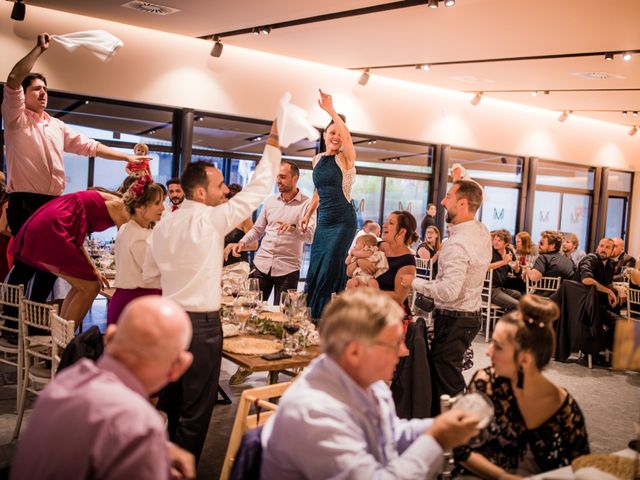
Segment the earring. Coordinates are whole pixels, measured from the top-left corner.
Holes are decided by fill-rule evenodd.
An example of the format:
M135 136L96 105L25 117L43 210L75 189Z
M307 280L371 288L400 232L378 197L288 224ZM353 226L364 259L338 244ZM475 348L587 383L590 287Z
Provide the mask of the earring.
M517 382L516 387L519 389L523 389L524 383L524 373L522 367L519 367L517 374Z

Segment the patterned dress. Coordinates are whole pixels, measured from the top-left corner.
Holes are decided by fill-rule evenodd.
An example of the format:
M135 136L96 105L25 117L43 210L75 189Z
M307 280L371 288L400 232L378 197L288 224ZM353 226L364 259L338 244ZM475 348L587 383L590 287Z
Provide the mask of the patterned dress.
M566 466L574 459L590 452L587 432L583 415L575 399L568 392L562 406L542 424L532 430L527 427L521 413L512 388L510 379L496 376L493 368L489 367L475 373L468 387L468 392L481 392L488 396L494 404L495 417L488 429L486 441L478 448L461 447L455 450L456 462L464 462L473 451L483 455L492 463L511 473L528 476Z

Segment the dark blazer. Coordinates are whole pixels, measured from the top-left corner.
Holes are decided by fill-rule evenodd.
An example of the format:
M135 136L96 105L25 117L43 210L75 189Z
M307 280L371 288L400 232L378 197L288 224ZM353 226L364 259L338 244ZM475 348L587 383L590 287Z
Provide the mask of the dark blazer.
M621 282L625 280L622 274L622 268L627 267L636 268L636 259L632 256L624 252L620 256L618 260L614 265L614 273L613 282Z
M409 355L400 359L395 372L391 387L397 414L401 418L427 418L431 416L432 391L431 386L431 377L428 356L427 330L424 318L420 317L408 326L405 342L410 353Z

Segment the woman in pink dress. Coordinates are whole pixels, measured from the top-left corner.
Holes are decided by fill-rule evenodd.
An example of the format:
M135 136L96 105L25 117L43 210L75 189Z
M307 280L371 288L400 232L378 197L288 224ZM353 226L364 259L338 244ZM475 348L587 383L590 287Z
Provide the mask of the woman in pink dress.
M50 201L34 213L23 226L16 237L13 247L15 259L37 269L48 271L62 278L71 284L72 288L63 302L60 314L65 319L74 320L76 326L81 324L91 305L103 285L108 287L109 283L102 273L96 268L84 247L84 242L88 234L103 231L115 225L119 227L131 219L122 196L101 190L88 190L61 196ZM124 197L131 195L131 191L137 188L148 189L147 183L140 186L138 181L132 183L124 181L131 185Z
M124 307L135 298L146 295L161 295L159 282L151 283L144 281L142 277L142 268L148 247L148 242L153 227L161 218L164 208L165 193L161 184L151 183L139 193L135 188L133 194L124 197L125 206L132 219L119 229L115 244L115 257L116 271L115 284L116 290L109 304L107 314L107 324L116 323ZM151 182L151 178L147 177L147 181Z

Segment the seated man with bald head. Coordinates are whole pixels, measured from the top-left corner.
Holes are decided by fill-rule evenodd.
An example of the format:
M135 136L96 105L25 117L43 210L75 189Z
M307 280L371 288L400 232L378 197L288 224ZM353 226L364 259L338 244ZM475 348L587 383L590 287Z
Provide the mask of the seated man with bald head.
M133 300L124 310L117 325L110 325L105 335L105 354L95 363L87 359L82 359L55 377L38 397L27 430L20 440L11 470L11 478L16 479L142 479L195 478L195 462L193 456L168 442L162 418L149 402L148 397L171 381L177 380L191 364L193 356L187 351L192 335L191 323L185 312L172 301L154 295Z

